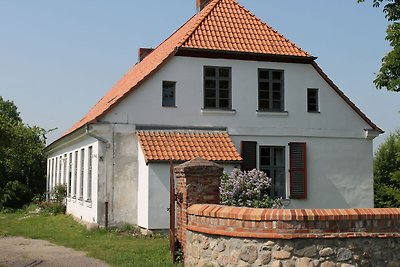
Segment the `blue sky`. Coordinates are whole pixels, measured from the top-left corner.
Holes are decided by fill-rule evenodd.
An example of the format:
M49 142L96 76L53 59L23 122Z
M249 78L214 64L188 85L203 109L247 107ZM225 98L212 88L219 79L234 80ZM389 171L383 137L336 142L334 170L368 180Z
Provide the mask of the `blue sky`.
M137 51L139 47L155 47L195 13L195 0L143 1L72 0L66 1L42 0L34 1L12 0L14 1L0 0L0 95L7 99L14 101L26 123L49 129L57 127L59 129L48 134L49 141L56 139L85 114L137 60ZM383 90L376 90L372 82L381 63L381 59L389 49L388 43L384 40L387 23L381 10L372 7L370 2L358 5L355 0L305 0L301 1L285 0L276 1L268 0L238 0L245 7L306 51L318 57L317 62L329 76L362 111L379 126L385 130L386 134L376 139L375 148L383 141L387 134L400 127L400 93L394 93Z

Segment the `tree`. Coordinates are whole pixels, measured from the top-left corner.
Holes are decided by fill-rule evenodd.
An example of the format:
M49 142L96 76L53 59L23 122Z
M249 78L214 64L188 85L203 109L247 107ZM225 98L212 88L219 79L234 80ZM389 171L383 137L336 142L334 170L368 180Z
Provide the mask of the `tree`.
M45 158L43 151L45 146L44 135L44 130L36 126L32 127L24 124L15 105L12 101L4 100L0 95L0 209L5 207L10 208L18 208L29 202L32 198L34 194L39 194L45 191Z
M400 16L400 1L396 0L373 0L373 7L380 7L383 2L387 2L384 6L383 11L388 21L393 23L388 25L387 32L386 40L388 40L392 48L392 49L382 60L382 64L380 69L376 76L374 82L375 86L379 89L385 88L390 91L394 91L399 92L400 90L400 22L399 24ZM359 2L365 2L365 0L356 0Z
M374 189L375 193L374 200L376 207L400 207L400 129L388 136L384 143L380 146L375 155L374 164Z

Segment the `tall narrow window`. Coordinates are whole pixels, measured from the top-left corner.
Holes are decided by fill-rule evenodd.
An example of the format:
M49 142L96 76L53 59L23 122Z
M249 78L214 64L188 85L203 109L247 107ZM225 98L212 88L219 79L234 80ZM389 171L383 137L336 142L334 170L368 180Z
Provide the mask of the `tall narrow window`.
M162 96L162 106L165 107L174 107L176 106L175 99L175 94L176 82L170 81L163 81Z
M72 180L72 153L69 153L68 166L68 193L67 191L68 196L71 196Z
M91 145L88 149L88 167L87 184L87 200L90 201L91 201L92 195L92 164L93 148Z
M266 172L268 177L272 178L271 196L275 197L279 197L286 198L286 185L285 162L285 147L267 146L260 146L260 170Z
M85 149L81 149L80 164L80 186L79 199L82 200L83 200L84 185L83 180L84 182L84 171L85 153Z
M57 185L59 181L58 174L58 157L55 158L55 162L54 177L55 181L54 186L56 186Z
M74 173L73 190L73 197L76 198L77 190L77 183L78 167L78 151L75 151L74 160Z
M58 175L58 183L60 184L64 183L62 181L62 156L60 156L59 159Z
M259 69L258 76L259 85L258 90L258 109L261 111L284 111L284 71L282 70L263 69Z
M318 93L318 89L308 88L307 93L307 108L308 112L319 112L319 108Z
M63 161L63 184L65 184L66 186L67 182L67 154L64 154Z
M231 68L227 67L212 67L208 66L204 68L204 109L210 108L223 109L231 109Z
M50 191L51 192L54 186L55 180L55 165L54 158L52 158L51 178L51 182Z

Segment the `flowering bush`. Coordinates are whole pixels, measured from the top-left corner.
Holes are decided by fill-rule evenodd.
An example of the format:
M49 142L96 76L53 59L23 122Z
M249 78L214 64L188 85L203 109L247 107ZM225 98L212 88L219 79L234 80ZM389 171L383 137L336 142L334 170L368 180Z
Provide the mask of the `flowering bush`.
M282 206L281 200L272 198L269 195L271 184L271 180L264 172L254 169L250 171L241 171L238 169L234 169L231 174L224 173L221 177L221 184L220 188L221 204L226 205L243 207L266 208L281 208Z

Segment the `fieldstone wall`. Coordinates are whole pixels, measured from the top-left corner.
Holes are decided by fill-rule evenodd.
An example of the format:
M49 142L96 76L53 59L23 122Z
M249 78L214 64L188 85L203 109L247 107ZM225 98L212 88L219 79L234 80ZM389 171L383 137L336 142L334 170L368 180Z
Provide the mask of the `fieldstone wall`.
M257 266L280 267L350 267L354 266L373 267L383 266L394 267L400 267L400 239L395 237L389 238L372 238L368 237L364 238L298 239L289 240L275 239L259 239L226 237L215 235L210 235L189 231L187 231L187 236L185 260L185 266Z

